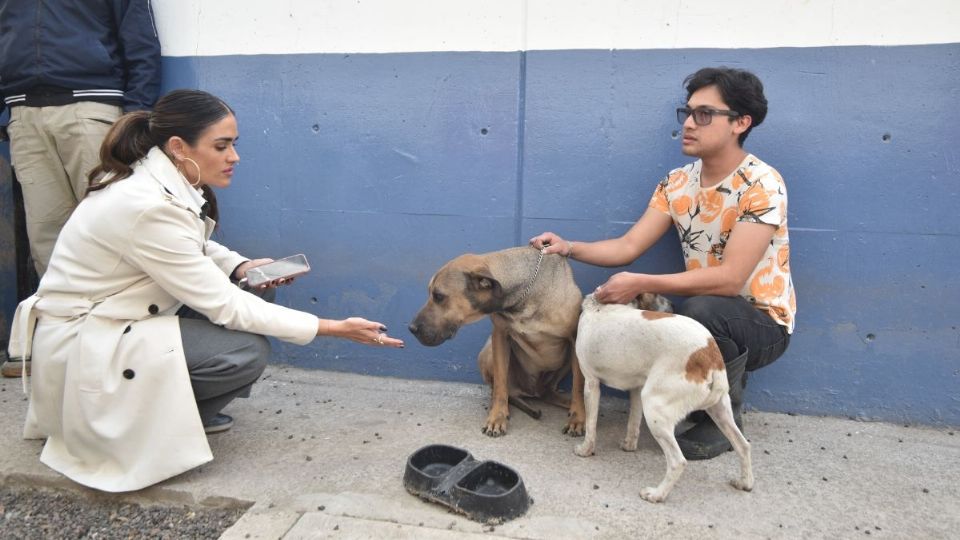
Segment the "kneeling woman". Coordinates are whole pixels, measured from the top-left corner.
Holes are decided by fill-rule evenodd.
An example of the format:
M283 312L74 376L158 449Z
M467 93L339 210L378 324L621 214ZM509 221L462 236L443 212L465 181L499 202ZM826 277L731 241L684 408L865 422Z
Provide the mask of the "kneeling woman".
M249 269L270 259L249 260L209 239L216 211L210 187L227 188L239 157L234 147L238 125L231 109L217 97L201 91L178 90L161 97L152 112L135 112L123 116L109 132L101 148L101 163L91 174L91 188L62 231L37 293L19 304L11 333L10 356L32 358L31 398L25 430L26 438L47 438L40 461L81 484L107 491L127 491L143 488L213 460L204 432L225 429L233 420L219 412L234 397L246 397L265 366L270 351L266 336L304 345L317 336L335 336L377 346L403 347L402 341L386 336L382 324L359 318L328 320L270 303L234 285ZM192 309L193 317L177 316Z

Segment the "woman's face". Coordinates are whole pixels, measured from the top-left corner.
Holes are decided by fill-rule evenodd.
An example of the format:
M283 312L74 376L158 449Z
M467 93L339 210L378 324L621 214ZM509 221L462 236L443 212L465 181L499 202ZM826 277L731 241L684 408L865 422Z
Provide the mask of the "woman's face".
M195 161L197 166L186 160L178 162L179 168L191 184L197 183L197 167L199 172L200 183L208 185L214 188L223 188L230 185L235 166L240 159L235 147L238 137L237 121L234 115L230 114L202 132L194 146L183 143L179 154Z

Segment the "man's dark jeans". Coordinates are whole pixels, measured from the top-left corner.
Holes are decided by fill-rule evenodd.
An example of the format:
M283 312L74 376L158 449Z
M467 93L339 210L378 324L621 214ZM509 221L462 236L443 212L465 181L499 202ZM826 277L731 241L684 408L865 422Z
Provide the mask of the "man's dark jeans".
M789 345L790 335L785 327L777 323L768 315L755 307L742 297L706 296L689 297L682 305L678 313L696 320L706 327L714 337L722 354L725 363L729 363L745 352L748 353L746 367L746 371L754 371L771 363L780 357Z

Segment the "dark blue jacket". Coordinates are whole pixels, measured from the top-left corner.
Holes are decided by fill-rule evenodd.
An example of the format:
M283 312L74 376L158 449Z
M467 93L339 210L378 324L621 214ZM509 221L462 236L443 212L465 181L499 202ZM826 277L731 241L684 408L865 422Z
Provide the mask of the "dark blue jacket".
M160 88L160 47L149 0L0 0L0 96L7 105L25 104L23 96L38 88L54 88L72 91L72 101L102 101L119 103L125 111L151 108L158 96ZM1 114L5 103L0 103Z

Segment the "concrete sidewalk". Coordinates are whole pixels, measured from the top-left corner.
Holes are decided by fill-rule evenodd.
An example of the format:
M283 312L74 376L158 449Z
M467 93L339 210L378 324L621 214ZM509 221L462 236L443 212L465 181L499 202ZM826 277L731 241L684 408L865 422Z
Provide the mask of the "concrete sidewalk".
M754 412L745 414L745 433L752 442L756 485L752 493L739 492L726 483L737 474L738 462L734 452L706 462L691 462L665 504L653 505L638 498L640 488L660 481L664 465L663 455L644 427L638 452L629 454L617 448L626 425L627 401L611 397L602 401L597 456L582 458L573 455L574 439L560 433L566 412L546 405L539 421L514 411L507 436L492 440L479 432L489 394L483 385L400 380L271 366L249 399L235 401L225 410L237 419L232 430L209 437L215 461L149 489L121 496L125 499L211 505L253 505L222 538L445 538L496 537L545 539L574 538L958 538L960 528L960 434L953 430ZM525 516L496 526L479 524L408 494L401 483L407 455L432 442L460 446L478 458L501 461L519 471L534 502ZM93 495L39 463L40 442L20 439L27 404L17 378L0 381L0 456L0 481L69 488Z

